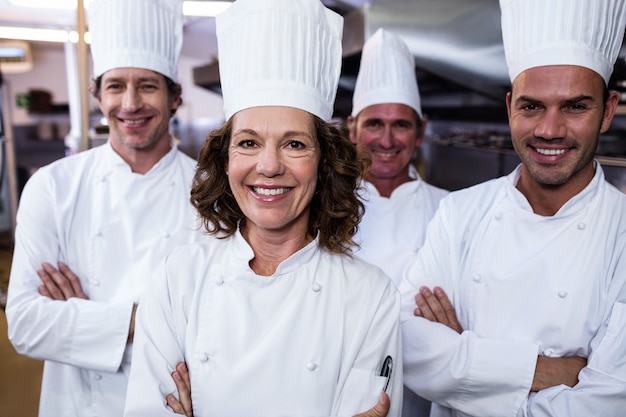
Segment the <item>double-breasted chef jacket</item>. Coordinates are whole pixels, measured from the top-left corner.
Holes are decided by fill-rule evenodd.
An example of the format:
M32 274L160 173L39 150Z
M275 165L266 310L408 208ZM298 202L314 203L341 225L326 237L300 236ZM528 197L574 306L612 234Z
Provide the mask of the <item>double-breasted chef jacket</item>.
M365 212L354 240L359 244L359 248L355 251L356 255L384 270L391 278L396 286L400 284L403 269L415 260L417 252L423 243L427 226L437 209L441 199L450 192L431 185L422 180L414 166L409 164L409 176L412 180L397 187L388 198L381 196L375 186L370 182L363 180L359 196L365 207ZM428 417L430 409L429 402L417 396L409 390L405 390L403 405L403 416L420 417Z
M571 199L553 216L546 217L535 214L527 200L515 187L520 176L521 166L508 176L455 192L442 200L440 208L429 226L426 239L415 263L408 268L401 284L405 367L405 383L420 394L434 401L432 416L533 416L594 416L613 417L624 416L626 408L626 205L626 195L605 181L602 167L597 162L595 176L585 189ZM583 356L589 360L579 375L579 383L572 388L562 385L529 394L538 354L549 357ZM421 285L442 287L450 297L464 332L460 334L440 324L413 316L414 296Z
M426 228L438 207L441 199L449 193L448 191L431 185L422 180L414 166L409 164L409 175L412 180L397 187L388 198L381 196L373 184L364 180L360 193L360 197L365 207L365 213L359 225L355 240L361 247L355 250L356 255L382 269L391 277L395 284L399 286L404 268L415 259L417 252L423 243L426 232Z
M146 175L133 173L128 164L107 144L57 161L36 171L25 186L20 200L6 314L8 320L9 338L19 353L45 361L40 404L40 417L109 417L122 416L132 347L127 340L133 305L138 302L158 262L173 248L200 238L201 234L195 230L195 211L188 200L196 162L178 150L175 145ZM58 260L66 263L78 277L89 300L73 298L67 301L54 301L38 294L37 287L42 284L36 272L44 261L56 266Z
M402 398L402 367L399 316L399 293L389 278L379 269L347 255L331 254L319 248L317 239L282 262L272 276L257 276L248 265L255 253L239 232L226 239L213 239L182 247L172 252L159 267L152 286L139 304L134 352L125 413L126 417L172 415L163 399L170 393L177 395L171 373L178 362L186 361L190 374L194 416L254 416L258 417L305 416L350 416L367 410L376 404L387 380L380 373L384 359L391 355L394 366L387 391L391 399L390 417L399 417Z

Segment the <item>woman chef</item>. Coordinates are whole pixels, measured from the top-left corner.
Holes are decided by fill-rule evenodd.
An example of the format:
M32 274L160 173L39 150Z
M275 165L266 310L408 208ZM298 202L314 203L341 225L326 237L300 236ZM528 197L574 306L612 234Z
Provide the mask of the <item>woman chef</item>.
M194 416L314 416L353 415L375 406L385 389L390 398L389 416L399 416L402 398L402 364L399 325L399 297L393 283L381 270L349 256L362 208L356 193L362 169L354 147L340 130L329 123L340 71L342 19L316 0L238 0L216 20L226 124L210 134L200 154L191 197L209 234L219 237L173 251L157 268L154 286L140 302L136 325L134 359L130 377L125 413L126 417L173 415L163 398L177 391L171 375L179 361L188 364ZM388 356L395 365L390 376L380 370Z

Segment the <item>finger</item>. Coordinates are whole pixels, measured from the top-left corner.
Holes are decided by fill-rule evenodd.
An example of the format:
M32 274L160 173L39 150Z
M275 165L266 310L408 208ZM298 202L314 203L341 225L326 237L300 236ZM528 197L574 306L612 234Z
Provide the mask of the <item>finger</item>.
M372 408L366 412L355 415L354 417L386 417L389 411L390 407L390 402L389 398L387 394L383 392L378 403Z
M44 270L50 277L59 290L62 292L64 300L67 300L74 296L75 296L74 292L67 278L62 274L54 267L48 263L44 263L42 266Z
M67 279L69 282L75 297L83 299L88 299L87 295L84 292L81 285L80 280L66 264L62 262L58 262L59 270Z
M175 414L185 415L184 409L183 408L179 401L178 401L174 395L170 394L166 398L167 405L170 407Z
M420 294L424 299L426 304L434 317L434 321L436 321L444 324L448 324L448 318L441 304L437 298L434 294L430 289L426 287L422 287L420 290ZM425 307L420 307L423 309Z
M46 289L49 297L54 300L60 300L64 301L65 298L61 290L59 289L50 276L44 269L38 269L37 273L41 280L43 285Z
M445 291L440 287L434 287L433 291L442 308L445 315L448 319L448 323L457 323L458 325L458 320L456 316L456 312L453 305Z
M176 369L185 383L188 390L191 391L190 377L185 362L179 362L176 367Z
M418 294L416 294L415 299L416 303L421 314L420 315L425 318L431 321L437 321L435 315L431 309L429 304L423 294L431 291L426 287L421 287Z
M178 391L179 397L178 401L182 408L185 415L190 416L192 415L192 411L193 409L192 404L191 391L189 386L178 371L173 371L172 375Z
M38 286L38 291L40 295L50 298L52 298L52 297L45 285L42 285Z

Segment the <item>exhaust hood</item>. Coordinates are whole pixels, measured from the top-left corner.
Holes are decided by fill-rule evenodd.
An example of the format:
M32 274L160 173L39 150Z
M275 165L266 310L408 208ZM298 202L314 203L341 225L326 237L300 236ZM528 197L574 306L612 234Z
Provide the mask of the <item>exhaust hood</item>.
M365 41L381 27L393 32L404 40L415 58L417 78L421 95L423 111L428 119L457 119L495 121L506 121L505 95L510 85L502 41L499 0L399 0L367 3L344 14L343 57L342 70L335 107L335 117L345 117L351 112L351 99L359 68L361 51ZM194 83L219 93L219 71L215 62L194 69ZM617 69L624 67L616 64L616 79L626 79Z

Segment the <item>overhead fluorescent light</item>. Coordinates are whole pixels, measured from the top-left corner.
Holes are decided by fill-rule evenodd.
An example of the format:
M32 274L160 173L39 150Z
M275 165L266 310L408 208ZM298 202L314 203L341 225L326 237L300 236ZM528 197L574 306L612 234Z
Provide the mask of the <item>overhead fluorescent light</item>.
M77 5L77 0L9 0L9 2L15 6L22 7L38 8L57 9L64 9L69 10L76 9ZM85 7L93 0L84 0Z
M183 4L183 14L187 16L194 16L213 17L227 9L233 3L228 1L193 1L185 0ZM13 6L24 7L50 9L75 10L77 5L77 0L8 0ZM88 8L89 4L92 0L84 0L85 9Z
M58 42L66 43L69 39L69 32L66 30L52 29L32 28L18 27L0 26L0 38L9 39L13 39L35 41Z

